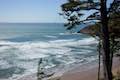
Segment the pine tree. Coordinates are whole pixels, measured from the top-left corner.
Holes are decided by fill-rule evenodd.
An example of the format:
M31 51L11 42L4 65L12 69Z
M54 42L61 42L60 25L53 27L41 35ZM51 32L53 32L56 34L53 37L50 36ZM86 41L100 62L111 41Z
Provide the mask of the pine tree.
M110 1L108 0L68 0L68 2L64 4L61 5L62 11L63 12L59 14L61 15L69 22L65 24L67 30L71 30L77 26L78 25L83 24L87 24L92 22L96 23L96 22L98 23L99 22L101 26L100 29L101 27L101 33L103 34L99 34L103 37L100 37L102 41L102 45L103 51L102 53L103 61L104 80L112 80L112 59L111 55L112 55L110 51L110 37L108 28L108 24L110 17L111 19L111 14L115 13L116 14L120 12L120 1L118 0L113 0L112 4L111 2L109 9L107 6L107 1ZM91 11L89 10L94 10L92 14L91 14L85 18L83 19L84 18L80 18L86 14L81 11Z

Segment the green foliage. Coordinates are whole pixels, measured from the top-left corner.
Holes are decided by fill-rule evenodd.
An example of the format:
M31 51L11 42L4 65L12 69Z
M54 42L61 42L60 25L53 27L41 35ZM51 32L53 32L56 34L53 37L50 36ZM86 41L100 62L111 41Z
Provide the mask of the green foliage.
M88 10L93 9L97 10L96 6L97 7L99 7L99 2L95 2L92 0L87 0L89 1L83 0L82 1L76 0L68 0L68 2L64 4L61 5L62 11L63 12L59 14L61 15L69 22L65 24L66 29L69 30L70 30L76 27L76 26L82 24L80 23L85 23L85 21L93 20L97 20L99 17L94 18L96 17L95 16L99 15L98 14L98 11L97 11L93 14L87 17L87 18L83 20L79 19L85 14L80 12L83 10Z
M72 0L70 1L69 2L64 4L61 6L63 11L74 11L75 10L75 6L76 7L81 4L78 2L76 2Z
M101 17L100 19L101 16L99 10L100 12L100 4L99 0L68 0L68 2L64 4L61 5L62 11L61 15L65 17L64 18L69 22L65 24L66 29L69 30L74 29L76 26L85 23L83 24L87 24L92 21L93 22L95 22L95 25L91 25L95 27L96 26L98 26L98 23L100 27L101 22L100 24L99 22L101 21ZM108 18L109 25L109 29L112 33L113 31L116 32L120 32L120 9L119 10L120 6L120 1L118 0L114 0L110 7L109 6L107 13L108 11L108 16L107 14ZM89 16L84 19L81 20L81 17L84 16L84 13L80 12L83 10L85 11L92 10L97 10L93 12L95 13L89 15ZM96 30L94 29L95 32L95 34L97 30ZM117 29L116 30L116 31L113 30ZM97 34L99 32L98 30ZM95 28L97 29L97 27ZM117 31L118 29L119 31Z
M94 0L87 0L89 1L85 0L80 1L78 0L68 0L68 2L64 4L61 5L62 11L63 12L59 14L65 17L64 18L69 22L65 24L67 25L64 26L69 27L66 29L70 30L74 28L74 26L79 25L82 23L85 23L85 21L96 20L100 19L99 18L98 15L98 11L97 11L93 14L92 14L85 19L84 20L80 20L80 18L85 14L80 12L83 10L88 10L95 9L93 10L98 10L100 9L96 7L100 7L99 6L100 3L98 2L94 2Z
M66 17L64 18L69 22L65 24L65 26L67 30L71 30L75 28L77 24L78 25L83 24L83 23L88 24L92 21L95 20L94 22L95 22L94 24L90 25L87 27L79 31L76 32L84 33L88 34L92 36L99 36L99 38L102 38L101 28L100 11L99 13L100 7L99 9L100 3L99 1L95 2L95 0L90 0L86 1L88 0L77 1L73 0L69 0L69 1L61 6L62 8L62 13L63 11L62 15ZM120 37L120 11L119 9L120 5L120 1L116 0L114 0L110 7L109 6L107 13L108 11L108 24L110 36L111 39L110 40L113 38L114 35L114 39L115 39ZM81 10L96 10L95 12L87 17L83 20L80 20L80 18L85 14L81 13ZM111 41L111 49L115 52L119 50L120 48L119 49L119 44L120 42L116 41L113 44ZM112 34L112 38L111 36Z
M80 1L72 0L68 0L68 2L62 5L62 11L61 15L68 21L65 26L67 30L71 30L75 28L77 26L75 25L85 24L89 24L91 22L93 23L94 21L94 24L89 26L88 27L76 32L80 32L92 35L93 36L98 36L102 41L102 50L104 54L102 54L103 58L104 74L105 72L104 79L107 80L112 80L112 70L111 72L112 67L112 63L113 53L120 49L119 46L120 42L116 41L120 36L120 8L120 1L118 0L114 0L108 9L106 6L108 0L78 0ZM87 17L83 19L80 18L86 14L80 12L84 10L84 11L95 10L94 13L91 14Z

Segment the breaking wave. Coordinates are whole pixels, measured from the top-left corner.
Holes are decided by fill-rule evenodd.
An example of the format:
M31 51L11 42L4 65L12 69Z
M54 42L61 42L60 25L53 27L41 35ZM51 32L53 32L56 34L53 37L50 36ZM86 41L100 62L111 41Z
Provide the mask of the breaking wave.
M56 67L61 65L65 65L72 64L76 62L82 63L86 62L90 62L91 61L96 60L96 56L97 56L95 52L94 52L96 49L96 47L90 47L94 45L95 46L97 42L94 38L84 38L80 40L72 39L66 39L47 41L37 41L19 42L14 42L6 41L4 40L0 41L0 69L7 70L14 68L14 72L13 73L14 75L17 74L17 70L18 72L22 69L24 74L25 73L36 72L37 67L39 59L42 58L44 58L46 61L45 67L47 68ZM52 37L57 38L53 36L48 36L48 37Z

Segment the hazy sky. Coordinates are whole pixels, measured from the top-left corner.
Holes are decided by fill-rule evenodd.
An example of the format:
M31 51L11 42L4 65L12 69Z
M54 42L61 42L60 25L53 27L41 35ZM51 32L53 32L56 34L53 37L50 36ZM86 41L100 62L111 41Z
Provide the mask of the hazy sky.
M60 5L66 1L68 0L0 0L0 22L63 22L63 18L58 15L60 14L58 14L60 11ZM108 0L110 1L112 0Z
M58 13L60 12L60 6L63 2L64 3L65 0L0 0L0 22L59 22L63 21L62 17L60 17Z

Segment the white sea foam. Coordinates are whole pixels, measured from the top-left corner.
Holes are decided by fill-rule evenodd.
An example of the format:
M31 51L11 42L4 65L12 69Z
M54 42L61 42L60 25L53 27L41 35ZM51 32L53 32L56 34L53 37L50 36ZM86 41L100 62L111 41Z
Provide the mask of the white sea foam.
M8 46L4 46L0 47L0 52L6 51L4 50L11 48Z
M57 38L57 36L53 36L47 35L44 37L53 38Z
M57 40L46 42L26 42L20 43L14 42L4 41L0 41L0 45L2 45L6 47L1 47L0 50L2 51L7 49L11 47L18 49L21 54L21 57L34 59L35 58L39 58L46 57L48 53L49 54L60 54L69 53L72 49L65 46L77 46L75 47L80 46L85 46L87 47L88 45L97 43L97 41L93 38L84 38L86 39L78 40L71 39L67 40Z
M96 44L97 42L98 41L93 38L85 38L81 40L76 40L72 39L68 40L58 40L50 41L50 43L56 43L53 45L60 46L76 46L81 45L79 46L83 46L87 45L85 46L92 44Z
M78 60L80 60L77 62L86 61L90 61L97 59L93 56L94 57L85 57L84 54L92 53L92 51L90 50L85 49L80 51L76 52L72 52L73 48L70 47L70 46L78 48L80 47L89 48L91 47L88 45L95 44L98 42L93 38L85 38L81 40L69 39L62 39L45 42L43 41L20 42L1 41L0 40L0 45L3 45L0 48L0 53L2 57L0 57L0 67L2 66L9 65L6 67L10 67L11 65L6 61L11 60L12 63L12 66L15 66L20 67L26 69L27 73L33 72L37 69L39 58L44 58L48 59L49 62L47 63L46 68L48 68L56 66L56 63L59 62L59 64L65 65L74 63L75 62ZM75 55L74 57L75 53L80 54L81 54L80 59L77 58L76 60ZM8 60L1 60L4 58L8 58ZM13 57L13 55L16 57L11 58L11 54ZM13 58L14 60L13 62L12 60ZM74 55L73 54L74 53Z
M26 47L29 47L29 46L43 47L44 48L45 47L46 48L46 47L53 47L54 45L59 44L59 45L56 46L65 46L66 45L67 46L67 45L73 45L73 44L76 45L76 44L79 44L79 45L89 45L89 44L94 44L97 43L97 40L95 40L94 38L85 38L81 40L69 39L69 40L64 40L63 38L62 40L53 40L53 41L49 41L49 42L23 42L24 43L10 42L10 41L0 41L0 45L4 46L5 45L5 46L12 45L14 46L14 45L20 45L21 47L22 45L26 45ZM60 43L62 43L60 44ZM62 45L61 45L62 44Z
M0 69L6 69L11 67L11 66L8 62L4 60L0 60Z

